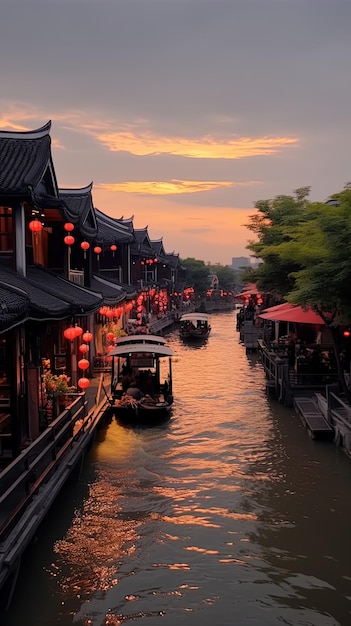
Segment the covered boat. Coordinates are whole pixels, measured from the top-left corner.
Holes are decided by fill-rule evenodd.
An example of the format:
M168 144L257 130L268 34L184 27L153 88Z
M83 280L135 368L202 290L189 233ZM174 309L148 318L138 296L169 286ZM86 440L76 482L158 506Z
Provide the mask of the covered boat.
M209 315L206 313L195 312L185 314L180 318L179 323L179 334L181 339L188 340L199 340L208 338L211 330L209 319Z
M166 340L160 336L148 334L149 335L136 335L119 338L115 347L109 354L112 358L111 390L112 394L111 404L113 412L119 420L129 425L150 426L164 421L170 417L171 409L173 403L172 386L172 357L174 353L172 349L166 345Z

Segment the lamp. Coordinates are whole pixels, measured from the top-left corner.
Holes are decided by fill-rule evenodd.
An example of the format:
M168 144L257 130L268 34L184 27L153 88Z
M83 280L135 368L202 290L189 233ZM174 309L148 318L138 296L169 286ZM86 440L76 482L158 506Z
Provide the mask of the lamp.
M78 379L78 387L84 391L86 389L90 386L90 382L88 378L84 377L80 377L82 378Z
M42 223L36 218L35 219L29 222L29 229L35 234L42 231L43 227Z
M85 241L82 241L80 245L84 252L84 259L86 259L86 252L90 247L90 246L89 242Z
M90 365L90 364L88 359L83 358L78 361L78 367L83 371L88 369Z
M97 260L99 260L99 256L102 251L102 248L100 246L96 246L95 248L94 246L94 251L97 256Z

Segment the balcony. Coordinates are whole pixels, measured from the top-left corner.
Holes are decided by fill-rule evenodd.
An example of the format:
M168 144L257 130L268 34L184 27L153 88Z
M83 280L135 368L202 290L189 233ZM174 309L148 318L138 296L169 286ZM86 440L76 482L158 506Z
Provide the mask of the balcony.
M70 269L69 272L69 281L84 287L84 271L82 270L74 270Z

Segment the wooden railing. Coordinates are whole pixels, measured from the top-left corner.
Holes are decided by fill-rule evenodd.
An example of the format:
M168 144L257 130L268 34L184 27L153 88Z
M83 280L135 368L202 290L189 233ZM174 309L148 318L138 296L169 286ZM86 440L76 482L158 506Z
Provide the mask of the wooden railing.
M0 474L0 542L8 534L33 498L44 484L50 479L64 457L87 430L93 427L93 413L87 413L87 404L84 393L77 394L71 405L62 412L37 439L22 451L20 455L9 464Z

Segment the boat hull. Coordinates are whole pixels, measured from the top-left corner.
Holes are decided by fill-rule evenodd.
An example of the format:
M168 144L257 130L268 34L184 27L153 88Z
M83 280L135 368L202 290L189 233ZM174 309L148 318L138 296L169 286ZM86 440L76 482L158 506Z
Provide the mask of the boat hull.
M165 422L169 420L171 416L172 404L166 403L159 403L159 405L151 406L138 404L137 406L123 406L117 405L112 408L116 418L122 424L134 427L136 426L141 427L151 427Z

